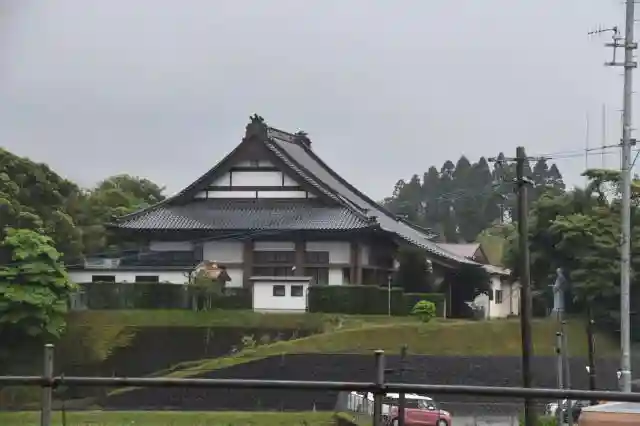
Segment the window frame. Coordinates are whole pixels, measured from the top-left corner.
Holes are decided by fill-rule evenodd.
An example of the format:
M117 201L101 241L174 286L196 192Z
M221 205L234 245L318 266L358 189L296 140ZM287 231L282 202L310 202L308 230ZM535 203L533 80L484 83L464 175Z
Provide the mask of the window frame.
M295 285L291 285L291 289L290 293L291 297L296 297L296 298L300 297L304 297L304 287L303 285L293 284ZM294 294L298 291L296 290L299 290L299 294Z
M114 275L92 275L91 278L91 283L116 283L116 276ZM97 279L97 278L101 278L102 279Z
M272 297L286 297L286 287L288 286L281 284L274 284L272 287ZM282 294L277 294L281 292L277 290L282 290Z

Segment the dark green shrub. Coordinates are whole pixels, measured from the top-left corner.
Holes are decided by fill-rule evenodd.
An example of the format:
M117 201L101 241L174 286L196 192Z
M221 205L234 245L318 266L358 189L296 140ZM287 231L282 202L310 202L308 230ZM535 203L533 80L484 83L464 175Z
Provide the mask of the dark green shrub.
M193 289L183 285L163 283L84 283L79 285L83 303L87 309L192 309L192 292L197 292L197 289ZM250 290L242 288L232 289L227 294L212 296L212 309L252 309L252 299ZM197 294L196 300L197 304L202 296Z
M335 313L369 315L383 315L389 312L389 291L387 287L356 285L346 285L344 286L317 286L309 288L309 295L308 304L310 312ZM436 314L441 316L444 312L444 295L424 293L404 293L402 289L397 287L391 287L391 315L405 316L410 314L411 310L418 301L423 300L433 302L436 308Z

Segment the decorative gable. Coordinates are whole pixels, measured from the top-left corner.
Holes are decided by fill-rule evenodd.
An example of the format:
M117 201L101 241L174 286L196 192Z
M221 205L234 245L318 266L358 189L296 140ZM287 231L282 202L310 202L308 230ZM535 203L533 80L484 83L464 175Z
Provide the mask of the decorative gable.
M213 177L210 183L194 197L198 199L253 199L260 198L283 199L299 199L316 198L315 194L311 193L286 171L279 167L270 160L263 159L255 160L241 160L231 165L227 171L220 175Z

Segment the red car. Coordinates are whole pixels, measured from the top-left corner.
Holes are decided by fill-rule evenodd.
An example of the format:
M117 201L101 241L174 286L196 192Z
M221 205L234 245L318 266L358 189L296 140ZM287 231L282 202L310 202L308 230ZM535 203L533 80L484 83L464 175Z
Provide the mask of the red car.
M451 426L451 414L448 412L439 408L434 400L428 397L412 394L405 394L406 407L405 410L405 426ZM387 394L385 403L388 403L389 409L386 416L391 426L399 426L398 413L399 394Z

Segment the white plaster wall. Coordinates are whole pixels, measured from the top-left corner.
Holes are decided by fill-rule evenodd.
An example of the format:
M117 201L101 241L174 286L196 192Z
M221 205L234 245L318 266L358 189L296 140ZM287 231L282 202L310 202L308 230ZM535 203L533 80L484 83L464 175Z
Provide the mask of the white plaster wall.
M343 280L343 272L342 268L330 268L329 270L329 274L328 285L341 285L345 284Z
M71 280L76 283L88 283L92 282L92 276L96 275L105 276L115 276L115 281L120 282L135 283L135 276L159 276L159 283L185 284L188 280L186 271L129 271L107 270L87 270L77 271L71 270L69 274ZM243 270L239 268L228 268L227 272L231 280L226 283L227 287L242 287L243 283Z
M361 244L360 247L360 255L359 253L360 259L360 264L364 266L370 265L370 246L365 244Z
M96 275L103 276L115 276L115 281L121 283L135 283L135 276L159 276L159 283L185 284L187 281L187 277L184 271L148 271L141 270L131 271L109 270L70 270L69 275L71 280L76 283L87 283L92 282L92 276Z
M149 250L154 251L189 251L193 250L193 243L190 241L150 241L149 246Z
M305 250L310 252L315 251L329 251L329 259L330 263L350 263L350 242L307 242L306 245Z
M282 186L282 172L276 171L236 171L232 172L231 181L233 187L240 186Z
M227 173L215 179L209 184L212 186L230 186L231 184L231 177L229 173Z
M309 194L305 191L257 191L257 198L287 199L298 199L311 198L315 198L315 195Z
M228 287L242 287L243 285L243 270L239 268L227 268L227 272L231 280L225 284Z
M295 242L279 241L258 241L254 243L254 251L295 251Z
M259 281L254 281L253 286L253 310L263 312L306 312L307 300L308 282L291 282L267 281L263 282ZM291 285L303 285L303 297L291 297ZM284 285L286 288L285 296L277 297L273 295L273 285Z
M243 243L236 241L205 241L203 244L203 259L215 261L221 264L228 263L239 263L243 261Z
M235 164L234 165L234 166L239 167L254 167L257 165L260 167L274 167L273 163L272 163L268 160L259 160L256 162L251 161L247 160L248 161L242 161Z
M485 318L505 318L513 312L514 316L519 314L519 290L514 287L514 291L512 292L510 284L507 282L503 283L499 276L495 275L491 277L491 291L494 295L493 300L489 300L489 296L485 294L481 294L474 299L474 303L485 308ZM495 290L502 290L502 303L496 303L495 294Z

